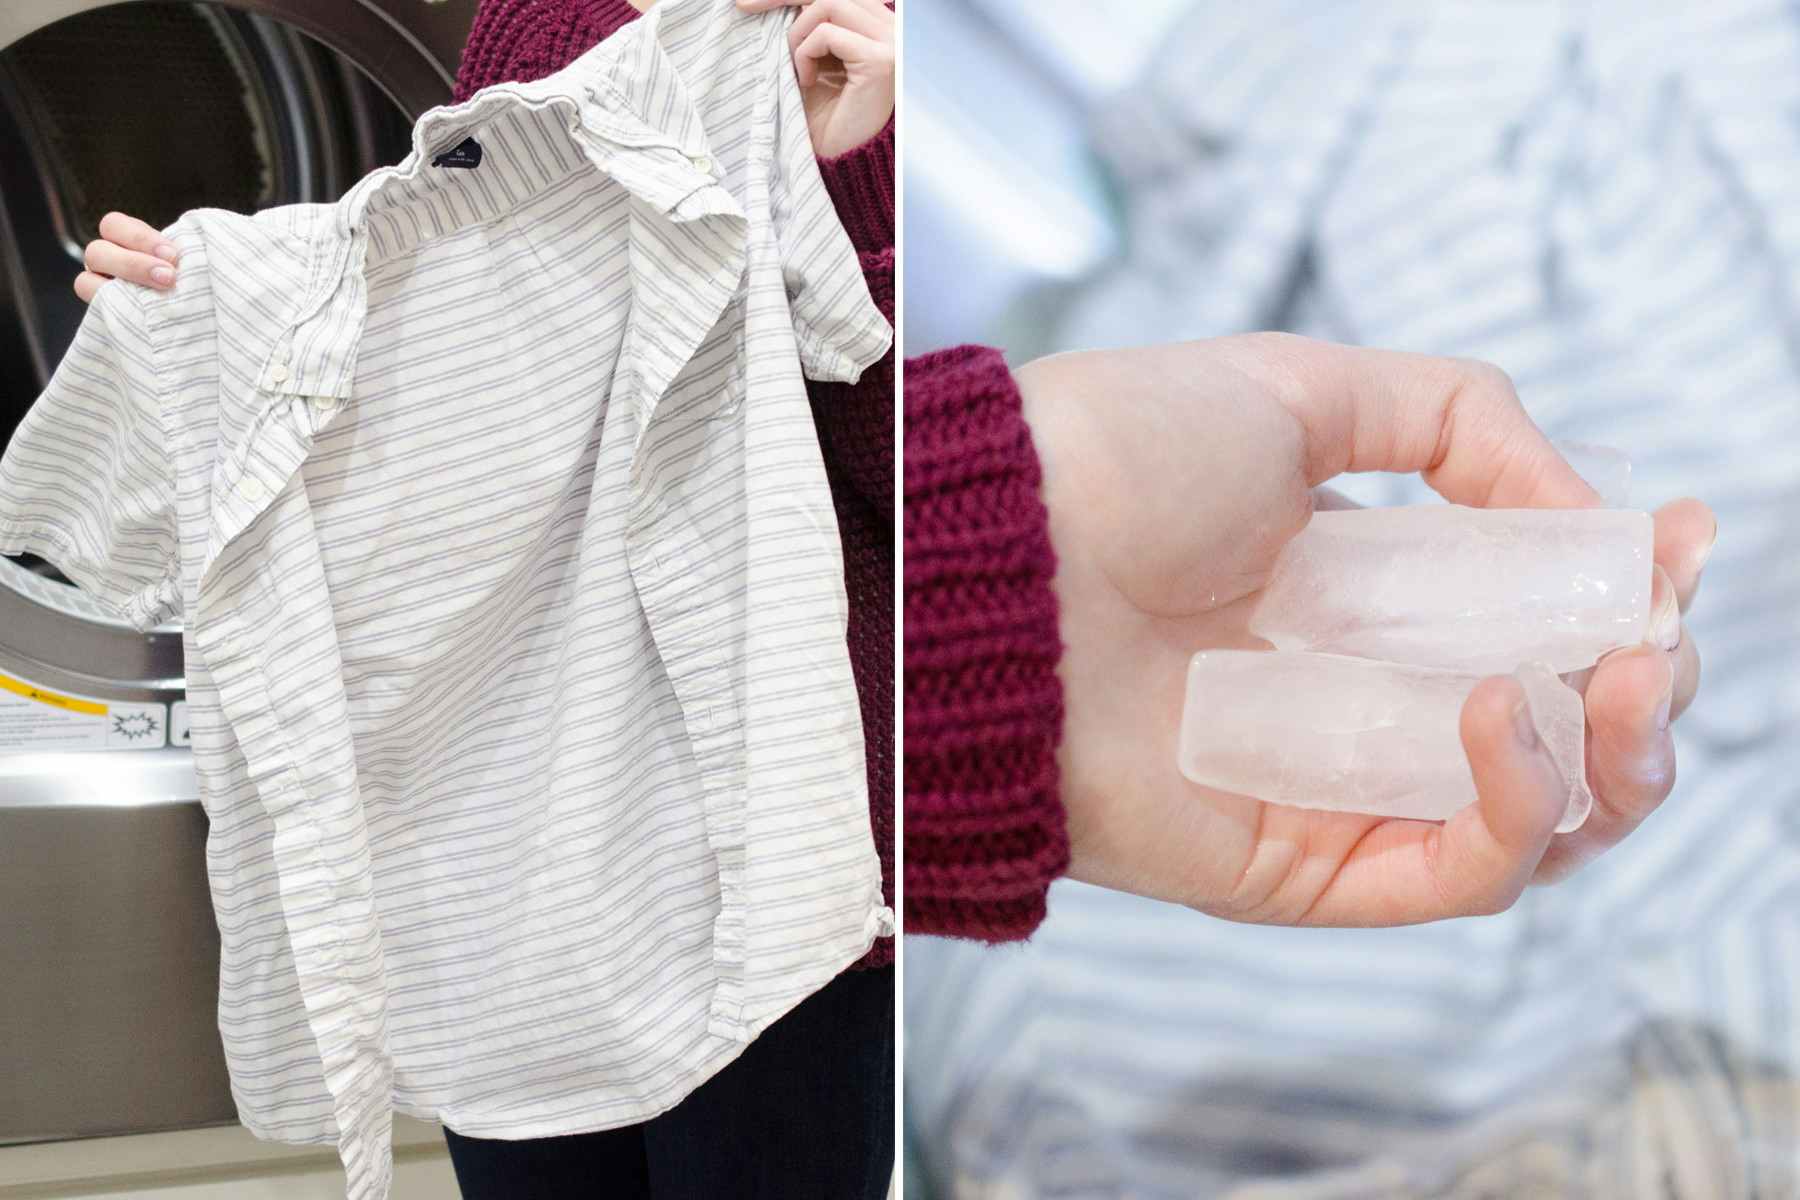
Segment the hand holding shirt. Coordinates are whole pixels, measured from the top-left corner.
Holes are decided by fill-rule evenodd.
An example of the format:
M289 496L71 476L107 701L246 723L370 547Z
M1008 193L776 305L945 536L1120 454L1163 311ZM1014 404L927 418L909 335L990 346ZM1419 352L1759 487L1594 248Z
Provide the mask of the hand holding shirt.
M337 1143L354 1197L386 1194L392 1111L437 1119L476 1137L540 1137L626 1124L664 1111L891 928L871 837L835 523L801 377L852 380L891 343L818 178L786 42L787 14L749 17L716 0L668 0L561 71L530 84L501 84L421 117L407 161L367 176L336 204L187 214L167 232L181 249L182 282L169 294L104 287L68 355L0 461L0 551L40 553L140 628L184 616L196 765L210 822L209 865L222 940L220 1024L242 1120L261 1137ZM471 136L483 151L479 167L429 165Z

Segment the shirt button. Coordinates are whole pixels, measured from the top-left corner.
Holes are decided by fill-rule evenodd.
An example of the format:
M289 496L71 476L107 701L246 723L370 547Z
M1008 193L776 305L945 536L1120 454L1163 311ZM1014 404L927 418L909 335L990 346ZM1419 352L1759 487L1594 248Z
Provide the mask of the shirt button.
M314 395L309 399L316 412L322 415L329 413L333 406L333 398L326 395Z
M283 363L277 363L268 371L268 377L271 384L278 385L285 381L289 376L289 368Z
M257 476L247 474L242 477L238 486L240 493L248 500L254 503L263 499L268 489Z
M707 155L696 155L691 158L692 165L699 171L703 173L710 174L713 166L712 160Z

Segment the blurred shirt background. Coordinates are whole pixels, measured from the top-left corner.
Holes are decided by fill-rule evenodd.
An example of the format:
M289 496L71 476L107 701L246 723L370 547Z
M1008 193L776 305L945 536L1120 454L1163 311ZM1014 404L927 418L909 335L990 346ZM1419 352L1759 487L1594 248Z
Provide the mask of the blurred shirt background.
M1553 437L1615 446L1632 458L1634 507L1697 494L1718 512L1722 532L1689 624L1705 662L1700 697L1676 727L1681 777L1671 798L1634 836L1563 886L1532 890L1505 916L1388 932L1254 929L1064 881L1052 889L1049 921L1028 945L1001 949L909 938L906 980L909 1186L917 1196L1800 1196L1800 1030L1800 429L1800 17L1792 4L1278 3L1254 6L1155 0L1101 9L1067 0L934 0L907 11L906 353L971 341L1003 347L1014 366L1042 353L1280 328L1341 341L1492 360L1511 373L1531 414ZM1360 476L1340 483L1360 503L1431 501L1416 477Z

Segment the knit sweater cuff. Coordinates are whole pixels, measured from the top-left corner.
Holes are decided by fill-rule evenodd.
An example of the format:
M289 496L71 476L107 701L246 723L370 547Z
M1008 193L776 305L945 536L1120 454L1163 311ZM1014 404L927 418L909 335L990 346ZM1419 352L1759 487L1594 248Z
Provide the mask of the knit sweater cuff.
M904 378L904 685L905 917L907 930L1001 941L1027 937L1043 918L1048 885L1068 864L1066 821L1057 792L1055 752L1062 726L1062 694L1056 671L1061 650L1052 582L1055 565L1040 488L1040 467L1021 409L1021 398L998 350L961 347L907 361Z
M856 249L865 254L891 248L895 241L894 196L894 119L891 115L882 130L860 145L840 155L818 158L819 171L839 218Z

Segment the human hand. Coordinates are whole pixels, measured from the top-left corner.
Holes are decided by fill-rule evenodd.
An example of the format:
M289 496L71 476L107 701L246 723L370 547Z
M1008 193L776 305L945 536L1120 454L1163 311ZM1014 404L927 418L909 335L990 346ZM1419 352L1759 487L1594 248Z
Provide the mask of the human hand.
M850 151L880 131L894 111L894 75L895 53L894 12L879 0L737 0L738 7L745 12L763 12L783 5L803 8L788 31L815 155L829 158Z
M117 212L108 212L99 223L101 237L89 243L84 252L85 269L75 278L74 289L83 303L90 302L101 284L114 277L161 289L172 287L175 280L176 248L157 230L139 219Z
M1531 881L1556 880L1625 836L1669 795L1676 765L1667 723L1687 706L1698 685L1698 653L1681 626L1717 529L1711 512L1697 500L1678 500L1655 513L1654 641L1604 656L1587 683L1588 773L1596 807L1581 830L1554 835L1567 796L1547 752L1514 733L1524 693L1510 676L1485 679L1467 700L1460 725L1479 800L1443 823L1278 806L1197 786L1178 774L1176 748L1188 658L1203 647L1260 648L1246 623L1277 553L1328 493L1313 490L1343 471L1415 471L1451 502L1488 507L1587 507L1599 500L1526 416L1506 375L1488 364L1342 346L1272 333L1136 349L1051 356L1015 371L1042 471L1055 554L1065 714L1059 764L1071 849L1070 876L1249 922L1319 925L1391 925L1505 910Z

